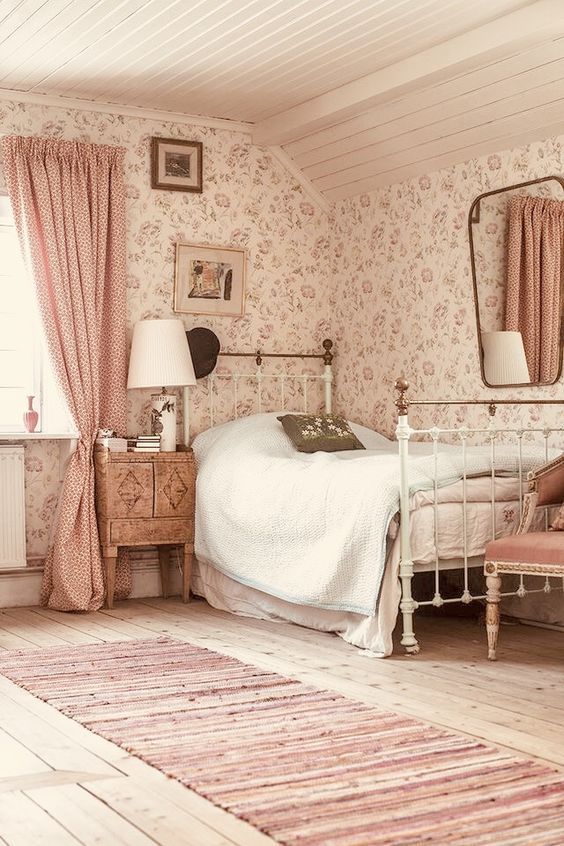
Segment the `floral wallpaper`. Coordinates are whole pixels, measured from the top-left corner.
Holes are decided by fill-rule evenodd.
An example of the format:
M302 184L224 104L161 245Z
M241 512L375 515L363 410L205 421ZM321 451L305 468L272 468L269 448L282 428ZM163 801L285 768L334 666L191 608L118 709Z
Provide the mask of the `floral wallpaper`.
M478 194L510 184L564 171L564 135L477 159L338 203L332 211L331 271L337 280L336 308L333 317L338 351L338 408L356 420L392 436L395 422L393 381L403 373L410 384L410 396L422 399L484 398L492 392L481 383L466 220L471 203ZM498 410L500 419L522 419L526 425L543 421L562 424L562 409L537 406L523 407L522 412L503 407ZM523 398L563 398L563 379L546 388L496 389L496 396ZM484 421L485 409L452 408L452 421ZM412 420L424 423L444 421L445 409L413 413Z
M315 351L330 333L331 295L328 267L328 218L266 149L253 146L244 133L98 112L0 101L0 132L5 134L42 135L119 145L126 148L128 292L128 320L130 329L139 318L173 316L174 243L181 242L243 247L248 250L246 312L243 318L182 316L187 329L200 325L214 329L225 350ZM30 559L42 558L46 550L59 487L57 443L33 442L26 447L27 553ZM150 189L150 138L154 136L193 139L204 143L204 192L200 194ZM130 395L129 433L147 431L149 392L133 391ZM204 385L193 390L191 406L191 429L193 434L209 425L208 387ZM223 392L223 405L216 399L216 420L231 411L231 397ZM265 385L264 400L278 406L279 398L272 386ZM251 400L241 384L240 412L251 409ZM301 386L287 389L287 401L299 403Z

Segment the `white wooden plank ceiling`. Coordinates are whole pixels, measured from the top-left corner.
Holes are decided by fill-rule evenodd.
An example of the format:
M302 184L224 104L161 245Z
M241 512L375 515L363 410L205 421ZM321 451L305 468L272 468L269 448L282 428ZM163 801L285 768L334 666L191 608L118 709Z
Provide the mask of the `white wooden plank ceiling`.
M335 200L507 145L513 140L564 129L564 0L293 0L0 0L0 88L32 95L54 96L251 122L256 142L282 147L321 193Z
M429 87L418 88L402 97L385 101L379 106L349 119L312 132L286 144L284 149L314 186L330 200L336 200L389 185L475 157L564 132L564 37L538 47L524 51Z

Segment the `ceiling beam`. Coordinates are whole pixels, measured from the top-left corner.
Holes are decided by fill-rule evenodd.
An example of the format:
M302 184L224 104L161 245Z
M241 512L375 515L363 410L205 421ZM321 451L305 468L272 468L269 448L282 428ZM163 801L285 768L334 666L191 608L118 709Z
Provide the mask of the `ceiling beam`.
M356 80L271 117L255 125L253 132L253 142L263 145L281 145L336 124L382 103L402 96L421 87L435 84L449 77L469 71L489 62L494 62L542 41L556 38L564 33L564 2L560 0L538 0L532 4L394 64Z

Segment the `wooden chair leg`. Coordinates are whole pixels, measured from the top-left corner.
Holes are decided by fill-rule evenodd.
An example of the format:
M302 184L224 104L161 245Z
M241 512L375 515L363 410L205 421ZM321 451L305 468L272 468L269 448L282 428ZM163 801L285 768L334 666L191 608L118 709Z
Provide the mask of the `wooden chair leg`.
M114 554L106 554L104 557L104 561L106 581L106 605L108 609L113 609L114 599L117 553L117 552L117 548Z
M192 548L185 544L184 549L183 578L182 585L182 599L186 604L189 600L191 571L192 567L193 552Z
M164 599L168 598L169 573L170 555L170 547L162 545L158 547L158 552L160 568L162 595Z
M486 578L487 591L486 598L486 626L488 645L488 659L494 661L497 659L497 647L500 619L501 581L501 577L497 575L488 575Z

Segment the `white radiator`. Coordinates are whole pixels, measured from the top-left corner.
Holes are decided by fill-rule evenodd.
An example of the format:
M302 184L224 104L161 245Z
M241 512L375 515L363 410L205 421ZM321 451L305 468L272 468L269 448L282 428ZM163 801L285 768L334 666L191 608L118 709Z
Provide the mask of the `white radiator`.
M0 446L0 568L26 567L24 471L24 448L20 445L13 446Z

